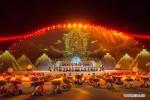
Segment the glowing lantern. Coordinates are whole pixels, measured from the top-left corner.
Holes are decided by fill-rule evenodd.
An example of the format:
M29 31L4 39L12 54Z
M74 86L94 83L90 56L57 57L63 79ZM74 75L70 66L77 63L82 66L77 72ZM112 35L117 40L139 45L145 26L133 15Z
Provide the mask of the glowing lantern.
M68 24L68 28L71 28L71 24Z
M53 24L52 29L55 29L55 25L54 26Z
M75 29L76 27L76 23L75 22L73 26L74 26Z
M77 25L80 27L78 28L82 28L82 24Z
M87 25L84 25L84 28L87 28Z
M5 80L5 78L1 76L0 77L0 81L3 80Z
M27 67L27 70L32 70L33 66L29 64Z
M58 28L60 28L60 24L58 24Z
M63 24L63 28L67 27L65 26L67 25Z

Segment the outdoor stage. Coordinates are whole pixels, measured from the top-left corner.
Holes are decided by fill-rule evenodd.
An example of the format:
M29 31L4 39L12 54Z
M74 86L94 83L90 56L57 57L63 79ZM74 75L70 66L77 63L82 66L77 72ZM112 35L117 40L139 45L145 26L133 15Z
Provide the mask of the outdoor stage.
M88 74L94 74L92 73L99 74L108 73L121 72L131 72L133 71L125 70L110 70L96 71L81 71L79 72L75 71L77 72L73 71L75 72L70 71L66 72L58 71L43 71L36 70L32 71L16 71L15 73L19 74L24 73L28 73L26 74L31 73L39 73L52 74L71 74L69 73L74 74L85 74L83 75Z

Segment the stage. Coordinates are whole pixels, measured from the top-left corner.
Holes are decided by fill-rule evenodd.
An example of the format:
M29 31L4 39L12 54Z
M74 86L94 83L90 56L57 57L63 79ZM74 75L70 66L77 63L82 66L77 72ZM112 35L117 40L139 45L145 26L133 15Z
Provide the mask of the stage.
M43 71L36 70L32 71L16 71L14 72L18 74L25 73L27 74L32 73L39 73L52 74L71 74L69 73L74 74L94 74L92 73L99 74L108 73L121 72L131 72L133 71L125 70L110 70L96 71L81 71L79 72L75 71L77 72L73 71L75 72L70 71L66 72L56 71L51 72L53 71L49 72L51 71Z

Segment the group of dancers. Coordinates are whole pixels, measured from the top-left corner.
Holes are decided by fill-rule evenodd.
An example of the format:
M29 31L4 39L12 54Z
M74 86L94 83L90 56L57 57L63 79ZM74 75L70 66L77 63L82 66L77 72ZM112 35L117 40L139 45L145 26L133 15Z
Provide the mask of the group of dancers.
M10 96L18 95L22 94L22 90L19 88L18 84L20 84L22 83L16 80L12 81L10 80L6 80L8 81L0 81L0 93L1 95Z
M55 94L60 94L65 91L69 91L72 87L72 86L85 85L89 85L95 88L102 88L111 89L111 90L116 88L116 86L126 88L126 89L137 88L136 84L140 84L138 88L150 88L150 79L149 74L143 74L129 73L120 74L116 73L112 74L104 73L103 75L101 74L94 74L96 73L91 74L83 75L85 74L80 74L72 75L71 73L67 75L65 74L61 74L50 76L43 76L45 75L36 76L32 77L31 82L30 80L31 86L32 87L34 87L34 89L31 94L33 96L41 96L45 95L45 83L48 82L49 82L52 87L52 95ZM10 96L19 95L23 93L23 91L19 88L19 84L23 83L22 82L18 80L14 80L12 81L9 79L6 80L8 81L0 81L0 94L3 95Z

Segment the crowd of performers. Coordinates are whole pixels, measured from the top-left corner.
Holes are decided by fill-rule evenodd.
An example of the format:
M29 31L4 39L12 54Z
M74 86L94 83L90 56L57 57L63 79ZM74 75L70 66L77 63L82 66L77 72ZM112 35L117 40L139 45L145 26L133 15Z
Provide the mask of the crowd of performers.
M150 73L146 73L124 72L114 72L110 73L106 72L108 73L102 73L96 74L98 73L86 74L70 74L72 73L64 74L54 74L56 75L42 73L38 73L24 74L24 79L18 78L16 78L20 75L10 74L1 74L0 77L0 95L3 96L9 96L20 95L25 92L20 88L20 84L22 84L22 82L26 81L31 85L29 86L34 88L31 94L33 96L41 96L46 95L45 85L46 83L50 83L49 86L52 86L52 93L51 91L50 95L60 94L66 91L68 91L76 86L83 85L88 85L95 88L102 88L107 89L120 91L126 89L135 89L146 88L150 89Z

